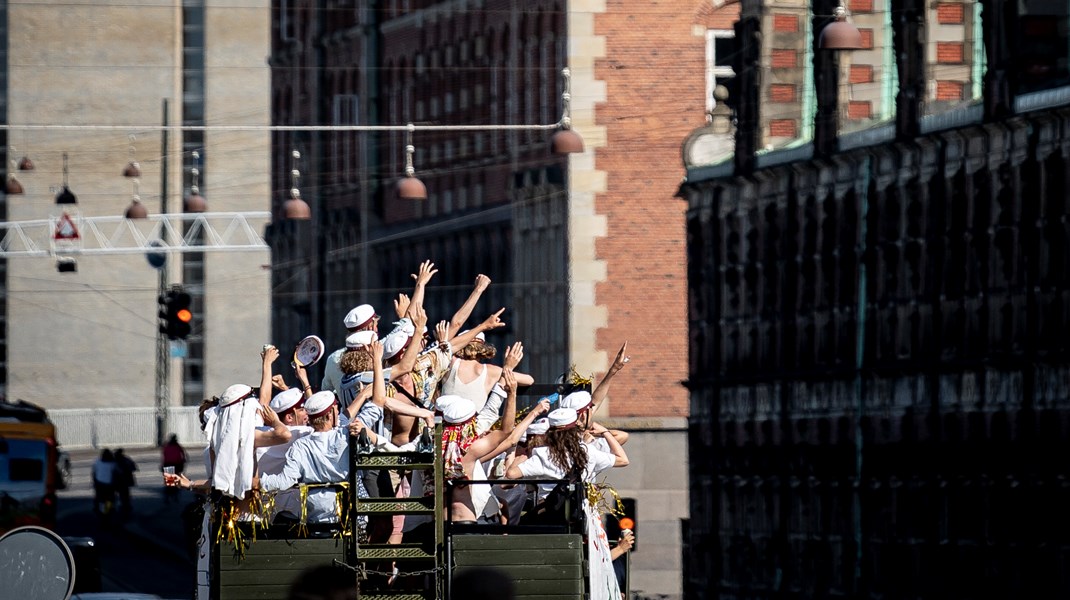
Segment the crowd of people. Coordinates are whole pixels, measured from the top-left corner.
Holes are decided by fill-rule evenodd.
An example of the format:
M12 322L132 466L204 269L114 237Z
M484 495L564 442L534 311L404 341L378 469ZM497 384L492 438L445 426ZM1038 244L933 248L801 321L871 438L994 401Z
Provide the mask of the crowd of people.
M165 476L166 484L228 498L247 519L308 524L331 523L342 517L336 484L350 479L350 437L358 441L358 452L427 450L434 443L441 443L447 490L434 490L434 479L419 471L365 470L357 474L357 493L363 497L417 497L446 493L446 516L456 524L526 525L556 518L562 487L553 483L525 484L523 479L552 480L588 484L593 491L607 470L627 466L627 433L603 427L592 419L607 396L610 381L628 362L625 343L599 383L562 381L559 392L518 413L517 392L535 379L518 370L525 354L521 341L506 347L500 366L491 363L498 353L484 335L504 325L501 308L470 329L462 329L491 281L479 274L468 298L451 318L430 326L424 307L425 289L438 270L426 260L414 275L413 295L399 294L393 306L398 321L381 333L379 313L367 303L354 308L345 316L346 344L325 357L324 376L317 389L310 384L306 367L299 359L292 362L298 385L291 387L272 369L280 354L275 346L263 347L259 387L236 383L201 405L201 421L208 443L205 454L208 479L193 482L178 470ZM616 600L622 596L612 560L630 548L633 539L628 531L613 549L601 524L602 504L594 492L585 503L592 600ZM419 538L429 518L399 515L359 522L360 535L374 543L396 543ZM432 439L437 415L444 423L440 440ZM500 480L501 484L467 484L471 481Z

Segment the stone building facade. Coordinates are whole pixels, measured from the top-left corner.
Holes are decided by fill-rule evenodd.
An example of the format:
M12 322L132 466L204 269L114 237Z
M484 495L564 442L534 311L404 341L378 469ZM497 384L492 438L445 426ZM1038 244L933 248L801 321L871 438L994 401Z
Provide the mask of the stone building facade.
M486 273L496 281L477 310L479 316L505 305L507 328L491 338L499 347L515 338L525 341L525 367L541 381L553 380L572 363L581 372L601 376L619 346L627 339L632 361L613 387L602 420L632 430L631 467L611 476L621 494L638 498L644 541L635 558L635 589L672 596L680 594L680 518L687 515L685 424L688 394L679 384L686 376L684 209L674 198L681 174L677 164L680 140L705 119L705 61L710 0L631 5L601 1L501 0L314 2L277 2L273 19L273 108L275 124L444 125L554 124L562 116L563 67L571 70L571 122L585 140L586 152L565 157L548 154L549 131L415 132L414 168L430 194L426 203L400 202L393 189L405 166L405 132L277 134L274 140L275 211L287 200L290 151L296 146L302 154L302 195L312 207L312 222L273 225L273 326L277 339L293 339L312 331L320 332L333 348L343 343L342 317L353 305L370 300L382 315L390 314L392 297L412 287L408 274L426 257L442 267L429 293L431 318L448 318L465 297L477 273Z
M691 169L680 193L687 200L691 410L689 437L690 462L691 501L685 591L689 598L839 597L1058 597L1070 590L1060 570L1069 533L1062 508L1067 470L1061 458L1070 444L1070 351L1064 339L1070 313L1067 177L1070 155L1070 88L1065 87L1067 11L1040 3L934 3L891 1L893 50L899 60L891 126L850 131L843 126L851 111L838 86L819 82L813 144ZM983 43L983 69L949 69L948 43L962 45L953 55L958 67ZM848 60L817 51L814 74ZM764 19L762 3L743 3L740 19ZM760 130L737 131L737 150L751 148ZM933 39L924 33L955 28L962 37ZM946 81L963 84L953 103ZM830 7L815 2L815 25ZM833 114L838 122L821 122L821 114ZM974 80L985 84L973 95Z
M54 198L66 182L77 198L76 210L83 216L121 216L132 201L133 181L120 175L132 157L142 165L138 193L151 214L161 212L161 156L169 157L166 194L169 212L182 212L195 166L200 170L200 188L213 212L264 211L269 205L269 137L266 132L171 131L166 147L162 147L162 100L169 100L168 125L267 125L269 121L267 51L270 12L268 2L229 3L212 0L150 0L136 5L42 1L1 5L0 122L9 127L0 146L7 169L24 187L23 195L0 195L0 213L6 221L30 221L60 214ZM44 258L12 258L3 262L0 390L9 398L22 398L49 408L148 407L154 406L154 352L157 329L157 273L140 254L77 257L77 273L58 273L55 262ZM181 261L169 260L167 281L184 284L193 297L194 325L186 358L172 360L171 404L193 404L237 381L255 381L259 373L257 353L268 337L268 254L263 250L251 253L186 255ZM26 125L72 125L86 128L48 131L21 129ZM37 168L25 172L14 166L25 155ZM64 155L68 156L68 175L63 175Z

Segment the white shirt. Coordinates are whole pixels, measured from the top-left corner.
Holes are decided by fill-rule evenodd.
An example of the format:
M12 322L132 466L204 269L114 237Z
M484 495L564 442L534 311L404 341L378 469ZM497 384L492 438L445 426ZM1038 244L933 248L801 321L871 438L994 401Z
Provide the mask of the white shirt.
M539 446L532 450L530 457L518 467L525 478L552 479L564 479L568 478L568 472L560 467L551 459L548 446ZM587 463L583 473L583 482L593 482L598 475L614 466L616 462L616 458L613 454L604 452L584 443L583 447L587 450ZM542 500L556 486L553 484L538 484L537 500Z
M312 433L314 430L308 426L288 426L292 438L286 443L256 449L258 470L261 476L281 473L286 463L286 454L294 441ZM276 496L274 506L274 515L285 511L296 515L300 515L300 494L293 490L282 490ZM257 429L264 430L271 430L265 426Z
M261 477L261 488L265 491L274 491L287 489L299 483L335 483L347 481L349 473L349 458L348 431L341 426L328 431L311 433L293 442L285 455L286 463L280 473ZM331 488L315 488L309 490L307 504L307 523L336 522L336 492Z
M281 473L286 461L286 455L293 442L315 431L310 426L287 426L291 434L291 439L285 443L256 449L258 470L262 476ZM257 428L262 431L271 431L271 428L265 426Z
M320 391L337 391L343 375L339 363L341 357L345 352L347 348L343 347L330 354L325 361L324 376L321 383Z

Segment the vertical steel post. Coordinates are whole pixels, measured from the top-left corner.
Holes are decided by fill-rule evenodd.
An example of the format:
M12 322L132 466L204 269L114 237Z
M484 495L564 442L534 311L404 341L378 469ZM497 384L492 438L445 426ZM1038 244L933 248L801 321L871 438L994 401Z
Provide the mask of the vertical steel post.
M156 434L157 446L162 447L167 436L167 412L170 398L169 393L170 359L167 336L158 329L156 341L156 374L155 390ZM162 123L164 127L161 132L161 214L166 216L168 209L168 149L169 131L167 127L169 123L169 102L166 98L162 100ZM168 288L168 265L166 261L158 270L158 297L164 295ZM161 228L161 240L165 246L168 242L166 228Z

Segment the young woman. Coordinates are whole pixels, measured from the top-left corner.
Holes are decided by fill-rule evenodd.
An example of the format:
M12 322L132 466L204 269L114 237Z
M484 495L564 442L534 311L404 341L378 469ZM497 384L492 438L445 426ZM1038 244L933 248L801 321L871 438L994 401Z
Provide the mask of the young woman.
M583 442L583 432L578 423L578 415L574 409L560 408L551 412L548 417L550 428L546 434L545 445L532 449L530 456L518 458L506 473L506 478L569 479L592 484L598 475L610 468L628 466L628 459L626 453L610 431L596 424L590 433L605 440L611 452L605 452ZM585 500L583 508L586 514L587 538L591 580L590 587L592 600L619 600L621 594L613 566L611 552L607 537L595 507ZM538 500L542 502L553 488L554 484L539 484Z

